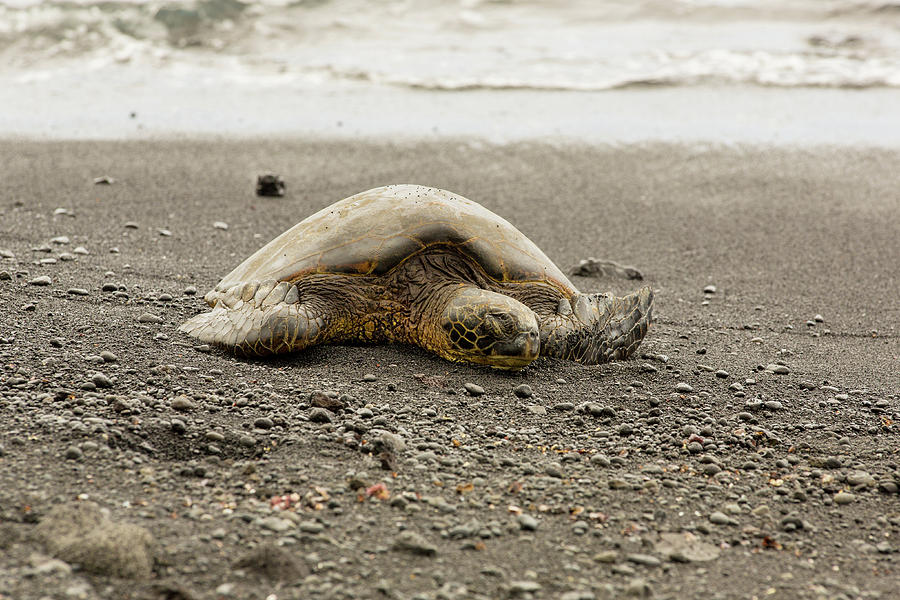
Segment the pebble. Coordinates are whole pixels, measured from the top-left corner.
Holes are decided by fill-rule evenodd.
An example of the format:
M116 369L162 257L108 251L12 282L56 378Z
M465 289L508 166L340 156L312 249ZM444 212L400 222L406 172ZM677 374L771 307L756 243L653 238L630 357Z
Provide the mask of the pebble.
M651 598L654 594L652 586L643 578L632 578L626 586L624 591L626 596L641 598Z
M723 379L728 378L730 374L726 371L720 369L715 372L715 376Z
M783 410L783 404L779 401L769 400L771 401L765 401L764 404L765 408L772 410Z
M470 395L475 397L483 395L485 392L484 388L476 384L472 383L465 383L464 386L465 391Z
M714 285L709 285L703 288L703 292L707 294L715 294L717 290L716 286Z
M168 237L172 236L172 232L170 230L166 229L158 229L159 236Z
M527 384L521 384L514 388L514 394L518 397L523 399L527 399L532 397L533 393L531 386Z
M561 402L556 404L552 408L557 411L561 412L574 410L575 406L572 402Z
M58 237L51 238L50 243L60 245L70 244L70 238L66 236L58 236Z
M784 375L791 373L788 367L784 365L772 364L766 366L765 370L771 371L775 374Z
M68 262L69 261L73 261L76 259L75 255L67 252L62 252L64 253L59 254L58 258L59 260Z
M266 529L277 532L285 532L293 527L293 523L289 520L276 517L266 517L258 520L257 524Z
M163 322L163 319L160 317L151 313L144 313L138 317L138 322L145 323L151 323L158 324Z
M175 410L184 412L192 410L196 407L194 404L187 396L183 395L178 395L172 400L171 404L171 408Z
M0 249L0 258L12 259L15 258L15 254L11 251L6 249Z
M4 271L0 271L0 280L11 280L12 276L9 271L3 270Z
M228 224L224 222L220 221L217 221L213 223L213 227L216 229L223 230L228 230Z
M129 221L123 224L125 228L134 229L138 229L140 225L136 222L132 221Z
M835 504L840 505L846 505L852 503L856 500L856 495L852 493L846 492L838 492L833 499Z
M183 293L185 295L192 296L197 294L198 290L196 286L191 285L184 288Z
M88 296L90 292L86 289L82 288L70 288L67 290L67 294L81 296Z
M412 531L403 531L394 539L393 548L396 550L408 552L418 555L427 556L433 556L437 554L437 548L431 544L421 535Z
M521 529L527 531L533 531L537 529L539 525L539 521L534 517L526 513L522 513L517 517L517 521Z
M377 381L377 377L373 374L365 374L362 379L365 382L375 382Z
M688 384L683 382L679 382L675 387L675 390L680 393L689 393L693 392L693 387Z
M520 581L510 581L507 587L507 595L510 597L530 596L535 593L541 590L542 586L538 582L527 580L522 580Z
M109 351L105 350L99 353L99 357L100 356L104 362L115 362L119 359L115 354Z
M635 553L637 554L630 554L626 556L626 560L633 563L642 565L655 567L661 565L662 561L658 558L651 555Z
M589 463L595 466L604 467L609 467L611 463L608 457L603 454L595 454L591 456Z
M65 450L64 457L68 460L79 460L83 458L83 453L79 447L75 446L70 446Z
M83 246L78 246L71 251L75 254L82 255L88 255L91 253Z
M545 407L541 405L528 405L527 410L531 413L536 415L543 416L547 414L547 411Z
M593 556L593 561L606 564L612 564L618 561L618 552L614 550L606 550L598 553Z
M44 276L39 276L28 281L29 285L42 286L46 286L51 285L52 281L50 277L46 275L42 275Z
M274 426L274 422L269 418L265 417L261 417L254 420L253 427L266 430L270 429Z
M112 387L113 383L108 376L101 372L95 372L91 378L92 383L99 387L107 388Z
M711 513L708 520L714 524L721 525L736 525L737 521L724 513L719 511L714 511L716 512Z
M333 419L331 413L327 409L315 407L310 410L309 415L309 421L316 423L330 423Z

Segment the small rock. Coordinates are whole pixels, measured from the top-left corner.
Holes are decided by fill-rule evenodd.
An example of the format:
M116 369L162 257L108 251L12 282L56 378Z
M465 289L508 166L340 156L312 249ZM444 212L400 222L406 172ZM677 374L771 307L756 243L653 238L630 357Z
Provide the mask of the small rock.
M138 322L143 323L148 323L159 324L163 322L163 319L160 317L151 313L143 313L138 317Z
M274 426L274 422L269 418L265 417L261 417L254 420L253 425L255 428L268 430Z
M472 383L465 383L464 386L465 391L470 395L475 397L483 395L485 392L484 388L476 384Z
M28 281L28 284L36 286L47 286L51 285L52 281L49 276L43 275L44 276L39 276Z
M523 399L527 399L532 397L533 391L530 385L526 384L519 384L514 390L514 394L518 397Z
M213 223L213 227L216 229L223 230L228 230L228 224L224 222L220 221L217 221Z
M856 500L856 495L852 493L846 492L838 492L833 499L835 504L840 505L846 505L852 503Z
M688 384L683 382L678 382L675 387L675 390L680 393L689 393L693 392L693 387Z
M522 513L517 517L517 521L521 529L527 531L533 531L537 529L539 525L539 521L534 517L526 513Z
M633 563L648 566L656 567L662 564L661 560L651 555L643 554L630 554L626 556L626 560Z
M91 378L91 380L97 387L101 387L106 388L112 387L113 383L108 376L101 372L95 372Z
M309 421L316 423L329 423L333 421L332 414L326 409L318 407L313 407L315 408L310 409L309 416Z
M415 532L407 530L400 533L394 540L393 547L396 550L408 552L418 555L427 556L433 556L437 554L437 548L431 544L421 535Z
M285 183L279 175L271 173L259 175L257 179L256 192L256 196L271 197L281 197L285 195L286 189Z
M83 453L80 448L74 446L70 446L65 450L64 457L68 460L81 460L83 457Z
M785 375L791 373L788 367L784 365L774 364L770 364L766 366L765 370L773 372L774 374Z
M93 183L96 185L112 185L115 181L115 179L107 175L103 175L105 176L100 176L93 179Z
M717 289L715 285L709 285L703 288L703 293L708 294L715 294L717 290Z
M171 404L171 408L178 411L185 412L193 410L195 407L194 403L185 395L178 395L172 400Z
M115 362L119 359L115 354L109 351L105 350L99 353L99 357L100 356L104 362Z
M90 292L86 289L82 288L70 288L67 290L67 294L81 296L88 296Z
M66 236L59 236L51 239L50 243L58 245L66 245L70 243L70 238Z

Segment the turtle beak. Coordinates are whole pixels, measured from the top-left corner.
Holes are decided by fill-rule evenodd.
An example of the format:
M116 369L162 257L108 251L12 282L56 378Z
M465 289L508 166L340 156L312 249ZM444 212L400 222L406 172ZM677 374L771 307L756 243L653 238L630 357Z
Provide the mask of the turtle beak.
M495 343L492 348L492 354L497 357L490 362L497 364L496 358L504 358L504 364L498 364L497 368L516 369L522 368L536 359L540 353L540 336L536 330L530 330L521 332L508 341Z

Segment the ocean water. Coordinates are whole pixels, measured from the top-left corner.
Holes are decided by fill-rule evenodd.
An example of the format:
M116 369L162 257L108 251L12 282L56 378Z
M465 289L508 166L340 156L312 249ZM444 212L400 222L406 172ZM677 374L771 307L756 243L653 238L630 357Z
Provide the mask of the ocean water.
M643 137L666 137L669 130L701 131L700 137L722 138L720 131L737 118L750 123L736 139L753 141L752 123L783 120L788 132L792 121L807 116L806 102L836 111L810 120L810 136L823 143L854 138L888 144L894 137L879 129L893 124L900 91L900 1L881 0L267 0L203 0L161 2L152 0L0 0L0 110L0 133L82 136L169 130L206 133L305 132L328 134L444 133L466 135L483 131L504 137L607 135L620 140L637 127ZM835 139L812 135L832 121ZM597 116L622 111L624 123ZM692 106L713 114L692 116ZM91 117L92 105L108 118ZM188 117L199 111L207 113L201 121ZM123 126L112 116L129 114ZM663 111L645 122L648 110Z

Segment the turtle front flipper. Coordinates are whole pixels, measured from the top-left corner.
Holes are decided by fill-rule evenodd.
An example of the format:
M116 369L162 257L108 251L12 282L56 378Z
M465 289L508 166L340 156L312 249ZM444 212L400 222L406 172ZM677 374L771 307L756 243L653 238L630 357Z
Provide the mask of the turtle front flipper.
M179 330L203 342L225 348L238 355L260 356L301 350L324 341L327 321L326 312L309 302L301 303L297 287L287 282L270 281L239 284L223 292L213 291L205 298L214 308L209 312L197 315L180 325Z
M595 364L627 358L633 354L645 336L651 322L653 293L648 286L639 291L621 298L616 298L609 294L577 294L573 303L566 299L561 299L557 313L544 319L541 324L542 355L577 361L584 364Z

